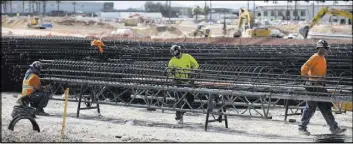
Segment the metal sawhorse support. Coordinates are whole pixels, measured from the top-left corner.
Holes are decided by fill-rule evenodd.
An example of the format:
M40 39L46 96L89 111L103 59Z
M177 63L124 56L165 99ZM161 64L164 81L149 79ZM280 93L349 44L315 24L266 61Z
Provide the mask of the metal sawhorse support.
M220 114L216 120L214 116L213 117L214 119L213 120L209 120L210 113L212 112L216 104L219 102L220 98L214 95L210 95L210 98L208 100L207 111L205 125L205 131L207 131L209 121L210 122L222 122L224 120L225 122L225 127L228 128L228 120L227 115ZM217 112L225 113L226 112L226 108L224 107ZM215 105L214 103L215 101ZM224 119L223 118L224 116Z
M85 86L81 85L79 97L79 99L77 111L77 118L79 118L80 110L86 110L93 109L97 109L97 111L100 115L100 111L99 102L97 98L97 96L101 95L104 91L106 88L107 87L103 87L97 94L94 87L95 86L89 86L83 87ZM84 93L89 89L91 90L89 95L84 95ZM85 102L86 107L81 107L81 102ZM97 105L93 107L92 104L94 103ZM82 98L86 99L84 100L86 101L82 101Z

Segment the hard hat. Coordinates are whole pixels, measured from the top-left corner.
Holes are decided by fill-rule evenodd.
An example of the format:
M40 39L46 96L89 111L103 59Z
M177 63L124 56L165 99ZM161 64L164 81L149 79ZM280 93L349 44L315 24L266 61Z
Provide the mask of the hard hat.
M172 45L170 51L170 53L174 56L179 56L181 52L181 47L178 45Z
M318 48L322 48L329 49L329 46L327 41L325 40L319 40L316 45L317 50Z
M29 66L34 68L40 70L42 69L42 65L40 61L35 61Z

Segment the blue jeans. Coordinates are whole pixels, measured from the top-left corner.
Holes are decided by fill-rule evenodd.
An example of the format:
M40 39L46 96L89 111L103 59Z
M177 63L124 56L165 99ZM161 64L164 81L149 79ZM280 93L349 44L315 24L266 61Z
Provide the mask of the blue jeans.
M332 107L331 103L327 102L323 102L307 101L302 115L300 127L306 129L312 116L313 116L315 112L317 107L318 107L322 114L326 122L329 126L331 131L335 130L338 126L337 122L336 122L334 117L332 113L331 107Z
M334 117L332 113L332 103L328 102L323 102L307 101L302 115L301 122L299 126L302 128L306 129L312 116L313 116L315 112L317 107L318 107L322 114L326 122L329 126L331 131L332 131L339 127L338 126L337 122L336 122ZM319 88L305 87L306 89L307 90L311 92L327 92L327 89L323 88Z

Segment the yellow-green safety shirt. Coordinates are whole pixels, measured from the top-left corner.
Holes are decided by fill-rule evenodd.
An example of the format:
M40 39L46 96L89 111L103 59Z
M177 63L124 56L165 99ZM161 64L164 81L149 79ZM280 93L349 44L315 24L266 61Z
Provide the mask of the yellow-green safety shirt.
M171 75L175 78L188 78L188 73L190 73L190 69L198 69L199 67L198 62L189 54L182 54L181 58L179 59L174 56L169 62L168 67L169 68L184 69L186 70L175 70L175 75Z

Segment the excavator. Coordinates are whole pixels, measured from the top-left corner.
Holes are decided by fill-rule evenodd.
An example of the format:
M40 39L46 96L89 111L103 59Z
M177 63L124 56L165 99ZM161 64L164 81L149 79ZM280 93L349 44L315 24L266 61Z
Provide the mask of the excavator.
M236 37L266 37L270 36L270 32L272 32L267 28L254 28L255 24L253 15L246 9L240 9L239 11L238 22L238 26L237 24L238 29L233 35L234 39Z
M193 36L203 36L207 38L208 37L210 37L210 32L211 34L210 28L203 26L205 25L199 24L193 33Z
M46 21L42 18L36 17L32 17L32 19L29 15L27 25L28 28L41 29L52 28L52 23L50 21Z
M309 30L321 20L321 18L327 14L331 14L335 16L340 16L348 18L352 21L353 21L353 17L351 12L343 10L331 8L330 10L327 5L326 7L325 5L313 18L310 24L303 27L304 28L299 29L299 34L305 39L307 38L309 31Z

